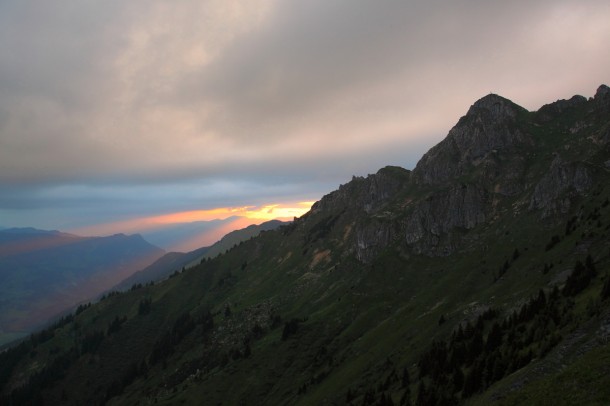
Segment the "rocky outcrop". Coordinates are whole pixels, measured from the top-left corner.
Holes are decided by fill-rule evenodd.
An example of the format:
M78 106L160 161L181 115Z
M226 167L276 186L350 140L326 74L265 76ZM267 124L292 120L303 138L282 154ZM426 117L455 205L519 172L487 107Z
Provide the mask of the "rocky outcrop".
M468 185L464 184L452 187L444 192L436 193L417 204L415 208L404 224L404 238L406 243L418 247L418 251L427 252L426 246L437 241L440 236L456 228L471 229L486 221L490 201L488 193L483 189L475 185Z
M587 102L587 100L584 96L576 95L568 100L563 99L549 104L544 105L538 110L537 115L537 121L543 123L549 122L557 117L562 114L570 112Z
M530 200L529 210L542 210L541 218L545 218L557 213L565 213L569 210L571 203L571 198L576 195L585 193L593 184L591 173L585 164L568 162L563 161L558 154L552 162L548 171L540 180L535 187L534 191Z
M595 183L601 181L596 177L610 166L606 139L610 136L610 88L601 85L594 98L589 99L579 96L545 105L537 112L531 113L507 99L491 94L477 101L450 131L445 139L423 156L412 172L395 167L387 167L365 178L356 177L314 205L311 214L322 213L315 229L329 229L336 224L345 227L349 223L351 250L361 262L370 262L388 245L399 244L415 253L433 256L444 256L464 247L468 232L508 210L516 215L524 208L543 219L568 213L576 199L587 194Z
M593 99L596 104L597 109L598 113L606 113L610 112L610 87L604 85L599 86Z
M384 167L375 174L365 177L353 177L351 182L340 186L339 189L325 196L319 201L312 206L312 213L323 211L328 211L332 212L348 208L362 210L367 213L371 213L393 197L408 182L410 171L397 167Z
M378 219L374 219L370 222L359 225L356 231L355 251L356 257L359 261L367 263L371 261L378 253L382 249L390 244L396 238L397 234L393 225L389 222Z
M446 138L422 157L413 172L414 180L420 184L439 184L458 178L489 159L493 161L494 154L511 150L516 146L528 142L528 137L516 124L518 115L528 111L508 100L497 95L491 94L476 102L451 130Z
M433 256L442 256L449 255L454 249L451 238L444 238L456 229L469 230L487 221L491 205L490 194L483 188L477 185L461 184L432 194L427 198L414 203L410 208L410 212L400 221L393 218L374 217L369 221L359 224L356 233L356 255L359 260L366 262L373 258L379 251L393 242L405 244L411 248L415 253Z

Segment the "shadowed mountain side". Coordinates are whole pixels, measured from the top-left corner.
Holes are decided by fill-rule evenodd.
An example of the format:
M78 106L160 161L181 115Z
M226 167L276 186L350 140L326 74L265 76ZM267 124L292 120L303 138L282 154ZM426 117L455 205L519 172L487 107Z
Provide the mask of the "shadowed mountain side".
M202 247L201 249L186 253L171 252L166 254L148 266L134 273L130 276L122 281L111 289L121 291L128 289L137 284L146 284L152 282L156 282L166 278L176 271L180 272L185 266L194 260L202 257L210 247Z
M193 266L198 264L203 259L213 258L231 249L238 244L254 237L258 236L261 232L274 230L280 227L280 226L290 224L290 222L285 222L278 220L271 220L254 226L254 224L239 230L235 230L227 234L209 248L203 255L187 265L188 266Z
M147 267L134 273L112 289L122 291L130 288L134 285L155 282L167 278L173 273L198 265L203 260L214 257L230 249L240 243L258 235L263 231L267 231L275 229L288 223L277 220L271 220L258 225L251 225L245 228L230 232L217 242L208 247L203 247L187 253L182 253L172 252L165 255Z

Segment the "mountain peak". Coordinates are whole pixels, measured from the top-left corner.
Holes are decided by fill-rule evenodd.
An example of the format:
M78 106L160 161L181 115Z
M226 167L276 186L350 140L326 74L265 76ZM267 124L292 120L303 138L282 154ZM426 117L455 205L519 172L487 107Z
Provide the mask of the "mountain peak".
M599 86L594 97L596 98L594 99L603 98L604 98L610 95L610 89L607 85L603 84Z
M598 113L602 115L610 111L610 88L603 84L599 86L593 99L597 107Z
M491 93L476 101L467 112L466 117L473 116L479 116L484 114L494 121L507 118L514 118L519 111L525 111L525 109L512 102L512 101L496 94Z
M474 103L467 112L450 131L445 139L427 152L418 163L414 171L416 181L424 183L442 183L460 176L491 153L503 150L509 150L526 141L525 136L514 124L519 113L528 112L524 108L501 96L494 94L488 94Z
M489 94L482 97L476 101L473 105L473 106L478 107L486 107L499 103L512 103L512 101L494 93L489 93Z

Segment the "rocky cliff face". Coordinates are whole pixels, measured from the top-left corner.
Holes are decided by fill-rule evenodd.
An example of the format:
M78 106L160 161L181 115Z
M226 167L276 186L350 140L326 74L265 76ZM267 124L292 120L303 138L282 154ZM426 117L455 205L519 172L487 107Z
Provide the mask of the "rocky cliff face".
M408 180L411 172L403 168L393 167L387 167L382 169L378 173L365 177L353 177L349 183L340 186L339 189L325 196L319 201L312 206L312 213L316 213L326 211L334 211L345 208L362 210L366 213L370 213L380 208L384 203L388 201L396 195L398 191L402 190Z
M333 212L357 219L350 242L359 261L368 262L388 245L399 244L415 253L433 256L448 256L462 245L461 234L493 221L501 211L514 211L515 215L526 209L535 218L552 223L554 216L567 213L575 201L589 193L596 182L607 178L610 161L608 142L610 138L610 89L602 84L594 97L589 99L579 96L545 105L537 112L531 112L500 96L491 94L477 101L450 131L445 139L423 156L412 172L395 168L386 168L365 178L358 177L325 197L312 208L312 214ZM348 216L348 212L361 212L362 216Z
M471 229L485 222L490 214L490 193L484 188L475 184L461 184L452 186L446 190L433 193L426 199L418 203L404 222L404 242L413 248L416 253L425 253L435 255L449 255L453 250L453 245L448 241L442 244L443 236L447 236L455 229Z
M529 205L529 210L540 210L542 219L557 213L565 214L570 207L571 199L578 195L582 195L588 191L592 185L593 179L590 169L582 162L564 162L558 154L554 160L553 160L547 173L543 175L540 181L535 187Z
M518 126L518 116L528 111L508 100L494 94L490 94L477 101L459 121L444 140L424 155L417 165L414 171L414 181L421 184L440 184L454 180L470 172L475 167L495 163L495 156L500 153L507 154L513 151L519 146L532 144L531 138Z

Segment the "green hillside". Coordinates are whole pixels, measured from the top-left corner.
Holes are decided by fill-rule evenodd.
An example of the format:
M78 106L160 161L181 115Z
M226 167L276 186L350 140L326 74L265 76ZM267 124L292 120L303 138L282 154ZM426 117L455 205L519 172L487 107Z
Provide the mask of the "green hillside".
M171 252L166 254L145 268L134 273L122 281L111 290L121 291L129 289L134 285L145 284L158 281L167 278L172 274L186 268L190 268L199 264L204 260L215 257L227 251L241 242L256 236L262 231L267 231L275 229L285 223L277 220L271 220L258 225L251 225L242 229L235 230L222 237L220 240L208 247L203 247L186 253L176 252Z
M532 113L497 95L488 95L474 104L440 144L430 150L412 171L389 166L365 178L356 177L315 204L307 215L274 231L268 231L163 282L111 296L68 317L0 355L1 404L321 405L326 404L378 405L527 404L607 404L610 305L610 89L602 85L592 99L580 97L559 101Z

